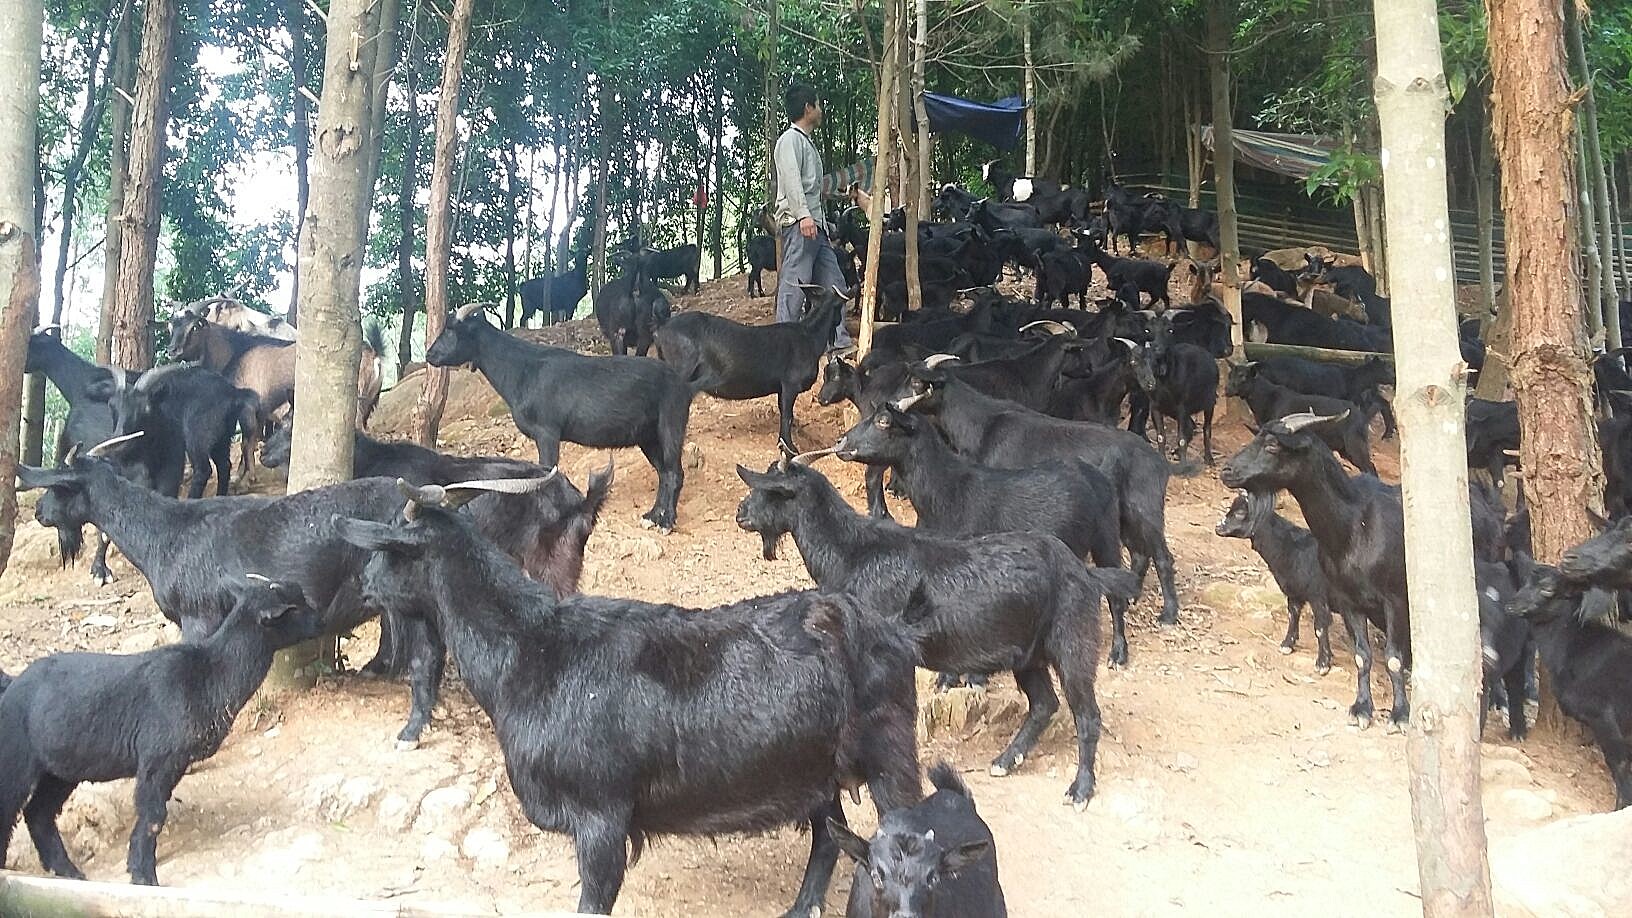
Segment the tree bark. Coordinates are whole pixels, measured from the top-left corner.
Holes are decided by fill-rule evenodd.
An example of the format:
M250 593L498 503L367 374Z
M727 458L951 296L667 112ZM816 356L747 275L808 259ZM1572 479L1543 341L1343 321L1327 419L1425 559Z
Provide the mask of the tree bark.
M1478 240L1478 264L1481 299L1484 309L1481 331L1485 331L1494 320L1496 307L1494 256L1494 218L1496 193L1494 144L1491 137L1488 103L1478 129L1479 134L1474 186Z
M868 209L869 237L861 299L861 316L858 337L858 361L870 351L876 314L878 270L882 245L885 190L889 159L889 146L896 94L894 90L898 43L890 38L896 33L903 0L885 0L885 17L882 41L880 45L882 58L877 85L879 117L876 139L874 181Z
M310 162L310 118L309 103L305 93L307 82L307 38L304 0L288 0L286 15L291 38L291 55L290 59L293 113L290 138L294 153L296 173L296 239L300 238L310 194L309 170ZM297 246L293 288L286 318L292 324L298 324L299 302L299 246Z
M725 149L723 137L724 112L723 85L720 72L717 67L712 73L713 91L713 115L712 138L715 194L710 232L710 246L712 251L715 279L723 275L723 225L725 177Z
M132 113L127 196L121 220L128 233L122 236L118 282L115 288L111 361L115 366L142 371L152 366L154 358L154 280L160 219L160 186L163 170L170 79L179 0L146 0L141 49L137 67L136 100Z
M931 157L933 138L930 132L924 98L928 27L927 0L916 0L913 75L911 88L913 109L917 130L915 141L917 156L917 211L920 216L927 215L930 207Z
M418 117L418 82L414 42L418 31L411 29L405 78L405 92L407 107L405 118L405 143L398 195L399 219L399 235L397 247L397 262L399 293L402 318L397 349L398 381L406 374L408 365L412 362L412 345L416 314L419 310L413 268L416 233L414 199L417 187L418 155L421 133Z
M922 310L922 288L919 267L918 211L922 182L918 174L917 135L911 123L913 107L910 96L913 90L913 73L917 61L908 55L916 51L910 37L913 24L904 7L897 21L897 33L894 38L898 63L896 75L896 131L899 142L893 147L898 153L902 187L900 202L906 213L906 254L907 308L912 311Z
M36 105L31 103L39 98L44 12L42 0L24 0L10 5L5 29L0 30L0 99L9 100L0 106L0 574L7 568L14 539L17 508L14 486L17 462L23 374L29 335L38 306L40 283L35 213Z
M1232 318L1231 340L1238 353L1243 340L1240 281L1237 265L1239 258L1239 236L1234 184L1234 165L1231 97L1231 66L1230 55L1231 25L1225 0L1210 0L1207 11L1208 65L1211 88L1214 138L1212 158L1222 250L1219 254L1224 306Z
M133 98L137 54L134 9L127 6L119 24L117 41L111 61L113 68L112 82L109 180L105 202L106 224L104 247L104 280L100 315L96 338L95 357L97 363L106 365L111 363L116 301L123 237L123 215L128 177L128 137L132 112L128 98Z
M505 242L505 268L506 290L503 313L504 328L509 329L515 327L515 303L517 291L517 264L515 254L516 231L518 212L517 198L518 166L514 147L507 147L501 152L506 178L506 195L508 207L508 229Z
M1595 534L1586 510L1602 508L1600 458L1591 408L1591 383L1583 325L1571 104L1560 5L1548 0L1490 0L1488 5L1495 136L1501 167L1501 196L1506 219L1507 291L1513 302L1513 341L1510 374L1519 409L1522 456L1536 558L1555 564L1564 550ZM1540 727L1557 730L1565 723L1544 682Z
M1464 426L1465 366L1460 357L1446 179L1445 119L1449 95L1443 71L1435 0L1376 0L1377 66L1374 87L1381 132L1381 143L1395 307L1396 411L1399 416L1407 583L1411 617L1411 721L1406 741L1421 896L1425 917L1488 916L1493 913L1480 787L1480 712L1482 665L1469 514Z
M1596 222L1587 232L1599 254L1598 275L1599 304L1598 311L1602 316L1608 347L1614 349L1623 345L1618 319L1619 296L1615 266L1615 252L1608 177L1600 136L1594 83L1584 47L1583 27L1575 0L1567 0L1564 4L1568 53L1585 94L1581 102L1581 118L1578 125L1584 144L1586 173L1581 184L1590 192Z
M1024 18L1023 33L1023 90L1025 106L1025 125L1026 137L1025 160L1025 171L1027 175L1035 175L1037 168L1037 142L1036 123L1037 111L1035 87L1035 69L1033 53L1032 29L1030 5L1028 1L1022 14Z
M352 477L357 380L362 341L360 317L361 279L373 193L370 164L379 138L374 135L373 106L384 104L383 93L377 92L375 65L378 55L391 53L381 37L383 19L398 0L333 0L329 9L323 85L318 115L309 203L300 242L298 270L304 276L299 313L304 319L296 361L295 400L298 404L289 469L290 492L345 482ZM277 692L310 686L332 638L300 644L279 653L267 681L267 691Z
M434 158L427 218L426 247L426 343L427 349L443 331L450 308L448 282L453 217L450 200L454 165L458 146L457 119L460 103L460 84L475 0L455 0L449 23L449 35L437 108ZM426 380L417 405L415 421L415 439L422 445L434 449L447 394L449 371L447 367L426 367Z
M778 135L777 127L782 113L779 100L782 94L777 91L776 73L779 55L780 19L780 6L778 0L767 0L767 24L766 55L764 71L764 106L766 200L774 202L776 195L776 182L774 158L774 149ZM780 240L778 236L777 241L777 263L780 264ZM875 187L882 184L875 178Z

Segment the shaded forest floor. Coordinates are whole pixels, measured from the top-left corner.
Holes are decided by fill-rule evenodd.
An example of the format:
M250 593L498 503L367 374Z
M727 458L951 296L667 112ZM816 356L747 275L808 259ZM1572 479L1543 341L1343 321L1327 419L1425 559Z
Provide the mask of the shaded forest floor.
M986 695L922 696L925 763L944 757L963 771L997 840L1003 882L1013 915L1301 915L1419 915L1403 737L1347 725L1355 675L1346 649L1330 676L1314 676L1312 625L1296 654L1279 654L1285 605L1250 546L1211 532L1232 496L1210 471L1173 481L1168 494L1168 533L1178 567L1182 624L1166 631L1155 628L1154 578L1130 617L1131 667L1099 672L1105 731L1100 750L1098 795L1083 815L1059 804L1075 758L1069 721L1059 716L1018 775L992 779L985 768L1019 723L1023 701L1006 675ZM310 694L246 707L223 751L181 782L158 851L162 883L277 895L289 891L453 905L480 913L572 908L577 877L569 839L533 830L514 801L488 721L451 673L438 716L421 749L399 753L392 743L407 711L407 686L348 675L325 679ZM732 518L744 491L733 466L763 467L777 456L775 399L726 403L701 395L693 410L678 531L663 538L636 525L652 498L656 478L636 450L616 450L617 483L590 544L581 587L587 592L702 606L810 583L790 544L779 562L761 561L757 536L739 531ZM59 570L54 534L29 521L0 589L0 667L14 674L39 654L72 649L132 651L168 638L140 575L116 555L117 583L98 591L80 566ZM639 915L779 914L793 898L809 841L791 827L756 838L660 839L630 872L618 911ZM1513 745L1496 713L1485 735L1485 805L1493 846L1552 819L1610 809L1613 795L1597 751L1545 737ZM125 841L133 819L130 781L80 788L62 819L70 850L91 878L124 883ZM443 433L443 448L460 453L535 455L480 376L455 370ZM676 304L766 322L772 301L744 299L741 278L727 278ZM819 408L807 394L799 400L797 440L805 449L832 442L848 424L847 408ZM375 435L402 433L409 423L420 377L412 376L382 399ZM525 335L539 340L605 351L591 319ZM856 506L863 506L861 468L828 460L821 467ZM607 456L567 444L561 467L580 486ZM1249 437L1240 422L1220 412L1217 449L1226 457ZM370 624L342 647L353 667L369 660L377 631ZM40 869L25 833L19 832L9 860L22 871ZM840 912L852 871L843 865L827 900ZM1397 444L1379 443L1379 465L1387 478L1397 470ZM261 468L256 479L262 490L279 490L278 477ZM848 808L854 822L871 826L870 805ZM1379 674L1378 703L1389 697Z

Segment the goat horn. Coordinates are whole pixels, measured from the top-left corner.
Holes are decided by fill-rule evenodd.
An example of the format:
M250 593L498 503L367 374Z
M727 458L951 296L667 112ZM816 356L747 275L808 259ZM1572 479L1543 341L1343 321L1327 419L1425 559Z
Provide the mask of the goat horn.
M1502 451L1503 455L1516 458L1520 458L1520 451L1515 449L1503 449Z
M272 579L258 573L246 573L246 577L250 580L265 583L271 586L274 582Z
M829 357L833 359L844 359L852 356L858 352L859 347L853 344L833 352Z
M1050 320L1036 320L1021 327L1018 331L1023 332L1035 327L1040 327L1054 335L1065 334L1074 334L1074 329L1062 323Z
M836 447L832 447L807 452L796 455L790 460L791 464L805 466L809 466L817 459L827 456L832 455L836 452Z
M559 474L559 467L552 467L545 475L536 477L499 479L474 480L449 484L445 489L451 496L454 492L469 491L514 494L525 494L540 490Z
M114 447L145 435L145 431L137 431L135 432L114 437L97 444L84 453L87 458L103 456Z
M1288 433L1295 433L1315 424L1330 421L1341 420L1349 415L1349 408L1337 414L1328 416L1318 415L1308 412L1289 415L1279 420Z
M459 307L454 314L454 321L458 322L466 319L477 312L485 308L485 303L473 303Z
M1113 339L1122 343L1131 350L1137 350L1139 346L1138 343L1130 339L1123 337L1117 336Z
M962 360L957 355L940 353L931 355L923 360L925 368L932 369L944 363Z
M62 331L62 326L56 322L38 327L32 332L35 334L40 334L55 331Z

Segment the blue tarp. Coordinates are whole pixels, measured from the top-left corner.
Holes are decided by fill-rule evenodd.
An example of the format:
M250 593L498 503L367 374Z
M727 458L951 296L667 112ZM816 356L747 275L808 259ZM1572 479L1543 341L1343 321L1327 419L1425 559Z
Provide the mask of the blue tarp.
M957 132L1004 150L1013 149L1023 133L1025 102L1018 96L1009 97L990 103L980 103L956 97L928 92L923 94L930 130L934 133Z

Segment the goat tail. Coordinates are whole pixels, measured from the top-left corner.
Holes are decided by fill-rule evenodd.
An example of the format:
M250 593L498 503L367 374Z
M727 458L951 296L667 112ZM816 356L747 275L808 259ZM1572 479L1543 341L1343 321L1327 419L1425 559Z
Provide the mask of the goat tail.
M363 338L365 348L373 353L377 359L383 357L386 351L383 328L378 321L371 319L363 324Z
M945 760L939 760L929 769L928 776L930 784L938 790L954 793L972 800L972 794L953 766Z
M246 440L264 432L261 428L261 401L258 395L252 390L239 388L237 392L238 406L237 423L240 433Z
M1141 592L1141 580L1128 570L1121 568L1088 566L1085 570L1089 578L1101 591L1110 600L1135 601Z

